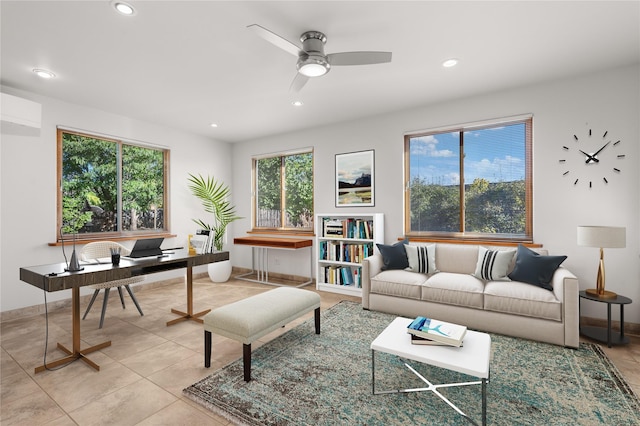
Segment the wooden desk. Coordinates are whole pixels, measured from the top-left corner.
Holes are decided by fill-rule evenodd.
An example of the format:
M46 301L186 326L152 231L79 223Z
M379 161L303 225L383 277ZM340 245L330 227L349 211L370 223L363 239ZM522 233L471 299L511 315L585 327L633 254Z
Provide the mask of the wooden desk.
M35 373L59 366L76 359L80 359L97 370L99 366L85 356L85 355L112 345L110 340L85 349L80 349L80 287L126 278L177 269L186 268L187 300L187 313L171 308L171 312L181 317L167 322L167 326L186 320L191 320L202 323L201 316L208 313L210 309L197 313L193 313L193 267L206 264L229 259L229 252L222 252L207 254L189 255L184 251L156 258L135 260L122 258L119 266L113 266L109 263L102 264L82 263L83 270L76 272L65 272L65 264L61 263L20 268L20 280L49 292L72 289L72 349L70 350L58 342L57 347L68 355L67 356L42 366L35 368Z
M306 238L291 238L269 237L249 236L234 238L234 244L239 245L246 245L252 247L252 271L248 273L236 276L235 278L248 281L277 286L282 286L280 284L269 281L268 260L268 249L296 250L304 248L309 248L310 256L310 279L296 286L297 287L303 287L313 282L313 240ZM255 272L257 279L246 278L250 275L253 275ZM258 256L256 260L256 252L258 252Z

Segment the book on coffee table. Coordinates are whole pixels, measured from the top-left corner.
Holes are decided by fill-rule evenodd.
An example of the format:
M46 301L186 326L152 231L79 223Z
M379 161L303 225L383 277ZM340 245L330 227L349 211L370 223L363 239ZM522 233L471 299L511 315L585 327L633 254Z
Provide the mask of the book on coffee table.
M409 333L411 343L415 345L436 346L451 346L451 345L433 340L420 337ZM463 343L459 346L461 347L464 345Z
M457 347L461 346L467 330L466 326L446 322L419 316L411 322L406 331L412 335L444 344Z

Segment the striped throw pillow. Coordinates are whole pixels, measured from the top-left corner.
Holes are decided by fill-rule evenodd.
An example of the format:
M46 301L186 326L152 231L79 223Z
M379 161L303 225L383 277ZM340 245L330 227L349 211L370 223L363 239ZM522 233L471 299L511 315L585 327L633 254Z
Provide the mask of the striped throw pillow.
M435 252L436 246L435 244L421 245L415 245L407 244L405 248L409 264L409 268L406 270L427 274L437 273L435 261Z
M483 247L479 247L479 253L475 272L473 275L480 279L489 281L498 280L504 280L508 281L511 280L507 277L508 269L517 250L489 250Z

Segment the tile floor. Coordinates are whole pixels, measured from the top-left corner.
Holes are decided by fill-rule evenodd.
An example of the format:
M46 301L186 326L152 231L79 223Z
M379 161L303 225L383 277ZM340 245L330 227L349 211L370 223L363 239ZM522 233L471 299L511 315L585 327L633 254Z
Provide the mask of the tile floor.
M102 368L97 372L82 362L75 362L57 371L47 371L34 375L34 367L42 365L45 336L45 315L39 315L5 321L0 324L1 366L0 425L88 425L93 424L124 425L229 425L228 421L197 405L182 395L182 389L241 356L242 347L240 343L214 335L212 369L203 368L203 334L201 325L190 321L168 327L164 324L175 317L169 309L186 310L186 291L183 283L141 289L135 293L145 314L141 317L126 294L127 309L122 310L116 291L112 292L103 329L98 329L102 293L97 300L91 312L81 325L83 347L111 339L113 345L88 356ZM274 288L269 286L242 281L212 284L206 277L194 280L194 312L217 307ZM640 395L640 337L631 336L631 345L604 349L636 392ZM58 341L70 347L71 309L60 309L49 314L47 361L51 361L63 355L55 346ZM359 300L355 298L321 291L323 310L344 299ZM284 332L289 326L264 337L254 348ZM310 313L292 324L297 324L314 315ZM85 302L80 305L82 313L86 307Z

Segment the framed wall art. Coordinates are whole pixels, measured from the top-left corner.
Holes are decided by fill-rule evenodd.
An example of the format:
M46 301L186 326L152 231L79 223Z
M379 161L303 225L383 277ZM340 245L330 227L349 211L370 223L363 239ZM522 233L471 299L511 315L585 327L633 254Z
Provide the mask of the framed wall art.
M374 206L374 150L356 152L340 154L336 154L335 159L336 163L335 168L336 174L335 181L336 187L335 191L336 201L336 207L357 206Z

